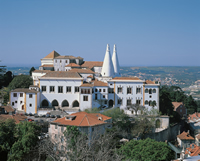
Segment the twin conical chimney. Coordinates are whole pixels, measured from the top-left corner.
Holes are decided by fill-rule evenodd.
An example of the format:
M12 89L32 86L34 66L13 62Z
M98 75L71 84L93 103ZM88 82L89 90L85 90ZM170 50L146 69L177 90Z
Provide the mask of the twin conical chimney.
M101 74L104 77L111 77L120 76L120 69L117 55L116 46L115 44L114 46L112 60L111 58L109 46L109 44L107 44L106 53L105 55L103 64Z

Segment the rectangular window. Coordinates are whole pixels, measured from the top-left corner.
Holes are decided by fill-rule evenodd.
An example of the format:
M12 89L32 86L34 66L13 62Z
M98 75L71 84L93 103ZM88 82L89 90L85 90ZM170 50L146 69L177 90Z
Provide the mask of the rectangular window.
M109 93L114 93L114 88L109 88Z
M122 87L118 87L118 94L121 93L122 93Z
M97 100L97 94L95 94L95 100Z
M33 97L32 94L29 94L29 98L32 98Z
M105 100L104 104L107 104L107 100Z
M79 92L79 87L75 87L75 92Z
M71 88L72 87L68 86L66 88L66 93L67 93L71 92Z
M99 89L99 92L101 92L101 89Z
M58 86L58 93L63 93L63 86Z
M13 93L13 97L17 97L17 93Z
M136 100L136 104L140 105L141 104L141 100Z
M105 95L103 95L103 98L105 98Z
M32 104L29 104L29 107L32 107Z
M130 106L131 104L131 99L127 99L127 106Z
M88 96L83 96L83 101L88 101Z
M20 93L20 97L23 97L23 93Z
M46 86L42 86L42 92L46 92Z
M103 92L106 92L106 89L103 89Z
M98 91L96 87L95 92L97 92Z
M127 87L127 94L131 94L132 92L131 91L131 87Z
M55 87L54 86L50 86L50 92L55 92Z
M14 102L12 102L12 106L14 106Z
M136 94L141 93L141 88L136 88Z
M90 94L90 89L81 89L81 94Z
M122 99L119 98L118 100L118 104L122 105Z

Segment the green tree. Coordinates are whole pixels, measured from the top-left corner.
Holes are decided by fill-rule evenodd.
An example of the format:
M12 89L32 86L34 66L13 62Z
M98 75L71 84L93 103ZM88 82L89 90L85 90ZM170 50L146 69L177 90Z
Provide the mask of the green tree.
M9 153L8 158L9 161L16 160L22 160L24 156L25 155L30 152L30 150L36 146L39 139L38 138L40 131L40 127L34 123L32 122L22 122L18 124L17 123L14 136L16 140L12 146Z
M188 114L191 114L197 111L197 106L198 108L197 104L191 95L187 98L187 99L185 103L185 106L188 110Z
M7 153L9 152L12 146L16 140L15 136L14 138L16 123L15 125L15 121L12 119L8 119L5 121L1 121L0 124L0 149L1 153L3 151Z
M27 88L31 85L33 84L33 80L30 76L26 75L18 75L20 76L16 76L9 85L8 87L11 91L12 90L16 88Z
M152 139L148 138L148 139L136 141L134 140L132 140L123 145L122 146L119 150L119 154L121 154L124 156L124 160L144 161L148 160L151 161L157 161L170 160L174 158L173 152L167 144L162 142L158 142Z
M11 71L8 71L4 74L3 79L3 86L6 87L7 87L12 80L13 79L13 75Z
M6 73L6 68L5 67L7 66L0 66L0 90L3 86L4 79L3 78L5 71ZM0 60L0 62L1 62L1 61Z
M34 69L36 68L32 67L29 72L30 76L32 76L32 72L36 70Z
M7 105L7 103L9 100L9 94L10 90L6 87L5 87L1 89L0 90L0 95L3 99L2 105L3 103L3 105Z

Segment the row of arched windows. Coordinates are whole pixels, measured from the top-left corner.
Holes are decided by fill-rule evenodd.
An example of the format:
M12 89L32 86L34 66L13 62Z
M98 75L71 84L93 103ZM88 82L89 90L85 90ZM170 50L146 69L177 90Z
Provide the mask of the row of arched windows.
M150 93L148 94L156 93L156 89L145 89L145 93Z
M41 104L41 107L49 107L50 106L49 102L45 99L44 99ZM61 103L61 107L69 107L69 102L66 100L65 100ZM59 104L57 100L53 100L51 104L51 106L56 107L54 106L59 106ZM79 107L79 103L76 99L72 104L72 107Z
M145 103L145 105L154 106L156 106L156 101L154 100L155 101L150 101L146 100Z

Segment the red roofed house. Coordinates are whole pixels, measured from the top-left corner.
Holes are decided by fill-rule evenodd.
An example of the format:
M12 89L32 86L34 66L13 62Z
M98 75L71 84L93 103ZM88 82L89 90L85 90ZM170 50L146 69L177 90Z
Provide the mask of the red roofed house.
M184 105L183 102L172 102L174 109L175 112L176 110L177 114L178 112L181 117L186 116L187 116L187 110Z
M194 144L191 144L187 149L186 147L185 154L186 155L185 158L189 157L196 156L200 155L200 146L198 146L193 143Z
M105 132L106 128L111 128L112 126L112 118L101 114L99 113L95 113L77 112L79 113L74 113L70 115L68 115L62 118L60 118L50 123L49 131L49 135L52 140L56 142L57 146L62 150L64 150L64 136L63 132L65 131L67 126L77 126L80 131L89 135L90 139L92 136L92 134L102 134Z
M186 148L190 146L190 144L195 143L195 141L194 137L192 137L189 133L184 131L185 132L180 133L182 134L177 135L177 139L179 147L183 147Z

